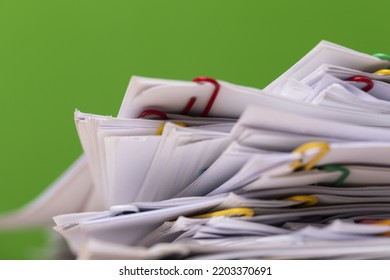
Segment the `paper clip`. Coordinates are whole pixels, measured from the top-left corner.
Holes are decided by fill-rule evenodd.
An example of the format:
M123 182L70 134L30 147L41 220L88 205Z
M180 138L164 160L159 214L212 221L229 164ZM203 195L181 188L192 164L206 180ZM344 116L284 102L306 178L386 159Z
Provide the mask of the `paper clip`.
M382 220L374 222L374 224L381 225L390 225L390 220L388 219L384 220Z
M182 113L182 115L188 115L189 112L193 106L197 99L194 95L193 97L191 97L187 104Z
M340 171L341 173L341 175L336 181L332 183L332 186L338 186L342 185L346 178L349 176L350 172L348 169L342 166L338 165L334 165L328 164L330 165L326 165L319 167L320 170L331 171Z
M157 116L159 117L163 120L168 120L168 116L164 113L160 111L156 110L144 110L138 117L138 118L142 118L151 115ZM158 129L157 128L156 135L162 135L165 125L166 124L162 124ZM172 122L179 126L186 127L187 125L183 122Z
M166 124L162 124L157 130L156 135L160 135L158 136L162 135L165 125ZM187 127L186 123L182 122L172 122L175 124L182 127Z
M207 117L219 92L220 88L220 84L214 79L207 77L198 77L194 79L193 78L193 82L199 82L197 83L207 82L212 83L214 86L214 90L212 94L206 107L201 116L203 117Z
M227 209L199 215L194 216L191 218L208 218L224 216L233 217L250 217L254 216L255 213L253 209L249 208L229 208L231 209Z
M142 112L141 112L139 116L138 117L138 118L142 118L146 116L152 115L160 117L163 120L168 120L168 116L164 113L160 111L156 110L146 110Z
M197 77L192 81L198 83L207 82L212 83L214 86L214 90L206 106L206 107L201 116L203 117L207 117L213 105L218 94L220 89L220 85L219 82L214 79L207 77ZM159 117L164 120L168 119L167 115L164 113L160 111L156 110L144 110L138 117L138 118L142 118L149 115L154 115ZM181 114L184 115L188 115L188 114L198 98L194 96L190 98L190 99L183 110Z
M388 220L384 220L378 221L372 224L377 225L390 226L390 220L386 219ZM390 231L383 233L382 236L390 236Z
M149 115L154 115L159 117L164 120L168 120L168 116L163 112L158 110L146 110L142 112L141 113L138 117L138 118L142 118ZM191 97L189 101L185 107L182 113L182 115L187 115L193 106L196 101L197 98L195 97Z
M316 148L320 149L318 153L314 156L310 162L303 166L302 165L303 160L301 159L291 163L291 167L294 171L295 170L302 166L302 170L307 171L311 169L321 158L329 152L330 148L329 144L325 142L311 142L304 144L295 149L292 153L295 154L299 154L303 157L304 154L307 150Z
M373 54L373 56L379 59L386 60L390 62L390 55L382 53L375 53L377 54Z
M307 207L316 205L318 202L318 201L317 197L309 195L299 195L295 196L289 197L285 200L288 200L298 202L305 202L301 204L299 206L303 207Z
M373 74L382 75L390 75L390 69L382 69L380 70L379 70L373 73Z
M366 92L370 91L374 86L374 84L372 80L366 77L362 76L355 76L346 80L348 81L357 82L361 82L366 84L366 85L362 90Z
M374 224L378 222L378 220L368 219L365 219L358 221L358 223L363 224Z

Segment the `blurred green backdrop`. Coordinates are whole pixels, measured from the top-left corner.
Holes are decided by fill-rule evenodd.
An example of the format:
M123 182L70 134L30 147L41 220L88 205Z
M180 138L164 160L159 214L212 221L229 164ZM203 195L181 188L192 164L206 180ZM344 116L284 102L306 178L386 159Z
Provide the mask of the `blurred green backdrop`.
M243 0L239 1L205 0L190 1L170 0L159 1L123 0L104 1L98 0L71 0L63 1L41 0L0 0L0 114L2 118L0 196L0 212L4 212L21 206L33 199L53 181L82 152L73 122L73 113L75 108L92 113L116 115L129 80L132 75L190 80L195 76L206 75L235 83L261 88L265 86L288 68L321 40L326 39L366 53L385 52L390 53L390 42L383 24L388 17L390 0L376 1L374 6L365 1L348 0L308 1L269 1ZM34 230L0 233L0 259L42 258L42 249L47 241L45 231Z

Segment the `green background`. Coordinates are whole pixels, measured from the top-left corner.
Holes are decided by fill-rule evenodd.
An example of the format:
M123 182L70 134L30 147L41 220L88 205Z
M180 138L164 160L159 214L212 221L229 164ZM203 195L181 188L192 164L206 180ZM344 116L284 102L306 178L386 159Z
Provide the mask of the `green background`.
M0 0L0 113L2 122L0 142L1 148L0 213L22 206L38 195L82 152L73 121L73 113L76 107L85 112L116 115L129 80L132 75L189 80L200 75L206 75L231 82L260 88L264 87L289 67L321 40L325 39L366 53L385 52L390 53L389 39L386 24L389 17L390 1L277 1L218 1L206 0L188 1L178 0L150 1L122 0L118 1L78 0L55 1L51 0ZM0 259L43 258L46 236L44 230L31 230L0 233Z

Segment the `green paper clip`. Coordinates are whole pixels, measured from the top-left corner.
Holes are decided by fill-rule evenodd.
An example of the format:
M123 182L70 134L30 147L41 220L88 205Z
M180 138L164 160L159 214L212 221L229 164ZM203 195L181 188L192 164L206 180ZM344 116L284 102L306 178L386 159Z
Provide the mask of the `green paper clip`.
M390 55L382 53L375 53L377 54L373 54L373 56L379 59L386 60L390 62Z
M342 166L338 165L334 165L328 164L330 165L325 165L320 167L321 170L330 171L339 171L342 173L340 177L333 183L332 182L332 186L338 186L342 185L347 177L349 176L350 172L348 169Z

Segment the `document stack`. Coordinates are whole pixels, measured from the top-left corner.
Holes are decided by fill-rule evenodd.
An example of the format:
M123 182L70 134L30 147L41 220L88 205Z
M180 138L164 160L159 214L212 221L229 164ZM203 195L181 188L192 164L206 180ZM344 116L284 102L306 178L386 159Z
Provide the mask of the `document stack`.
M197 77L192 82L139 77L131 77L118 117L103 116L76 111L74 117L84 154L39 198L20 210L0 217L0 229L50 225L54 219L54 230L62 236L76 259L390 259L390 69L390 56L383 54L368 55L323 40L280 77L262 90L233 84L208 77Z

